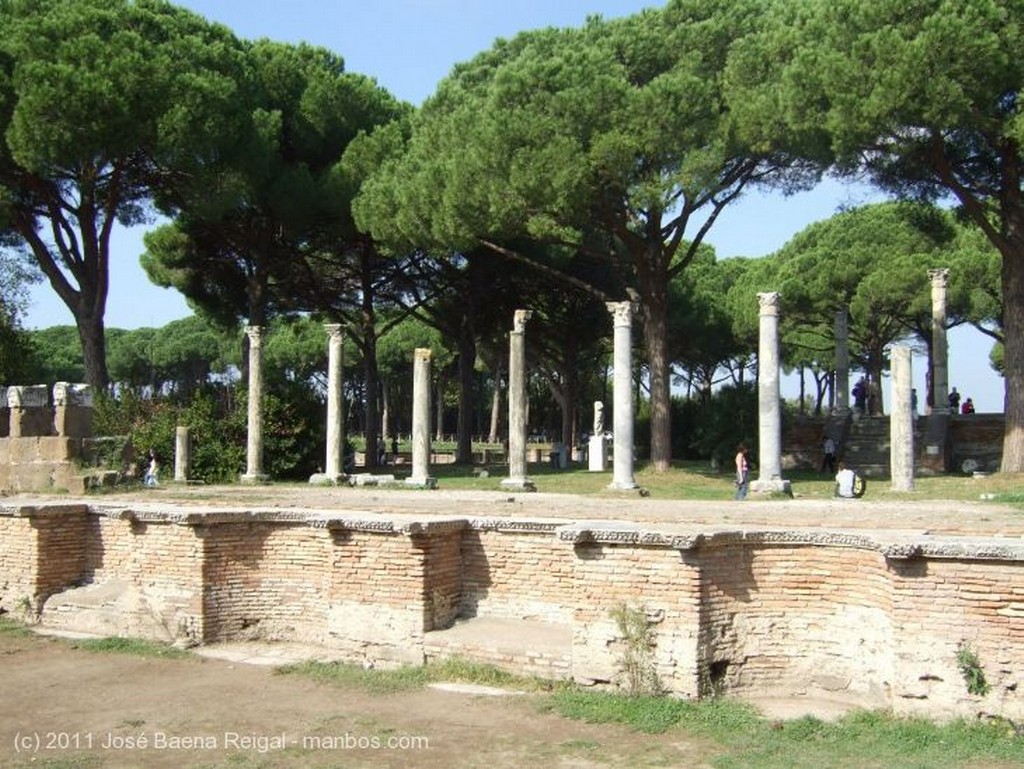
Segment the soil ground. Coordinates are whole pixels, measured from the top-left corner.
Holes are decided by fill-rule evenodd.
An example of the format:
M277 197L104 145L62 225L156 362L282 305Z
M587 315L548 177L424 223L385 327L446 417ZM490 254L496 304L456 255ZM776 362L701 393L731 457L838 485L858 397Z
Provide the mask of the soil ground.
M494 696L431 688L387 695L317 683L299 676L278 674L272 667L198 657L170 659L84 651L65 639L0 635L0 767L64 769L129 768L162 769L202 768L267 769L335 767L487 767L491 769L543 765L550 767L645 766L705 767L718 748L706 741L692 740L676 729L660 735L640 734L622 726L586 724L541 711L538 695Z

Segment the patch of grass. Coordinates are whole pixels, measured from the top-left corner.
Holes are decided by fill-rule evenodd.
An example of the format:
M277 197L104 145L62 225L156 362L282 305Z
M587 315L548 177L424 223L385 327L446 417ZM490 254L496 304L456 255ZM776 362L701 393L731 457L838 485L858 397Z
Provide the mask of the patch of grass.
M642 732L659 734L673 728L716 741L724 750L710 763L719 769L761 768L766 769L818 769L823 766L854 769L897 766L924 769L960 768L995 765L1024 766L1024 743L1009 723L957 721L942 725L920 719L897 718L882 711L858 711L832 723L809 717L783 722L764 719L750 706L723 698L694 702L658 697L631 697L621 694L572 690L558 691L545 699L544 708L588 723L620 723Z
M116 653L147 657L176 658L187 658L193 656L190 652L172 647L168 645L143 639L118 637L107 637L109 638L89 639L74 642L75 648L93 652Z
M39 760L34 757L13 765L12 769L48 769L93 769L102 766L102 760L99 756L82 754L57 758L46 758Z
M0 616L0 634L10 637L27 637L32 635L32 631L27 626L20 622L15 620Z
M514 675L493 666L476 663L458 658L452 658L439 663L422 666L409 665L391 669L367 669L360 665L334 662L308 661L280 667L276 669L279 674L300 675L318 682L343 687L354 687L369 693L380 694L398 693L418 689L435 682L460 682L529 691L550 691L554 685L549 681Z

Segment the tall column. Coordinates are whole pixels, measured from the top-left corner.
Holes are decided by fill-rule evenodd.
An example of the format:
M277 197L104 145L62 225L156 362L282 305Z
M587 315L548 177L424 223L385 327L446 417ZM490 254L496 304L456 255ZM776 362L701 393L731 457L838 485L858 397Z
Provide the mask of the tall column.
M752 489L761 493L780 491L791 494L789 482L781 478L781 425L779 327L779 292L774 292L757 293L759 304L758 400L759 422L759 479L752 485Z
M328 375L325 474L328 482L335 483L344 478L344 450L345 438L344 434L343 391L343 345L344 337L341 324L323 324L328 337Z
M894 346L891 351L892 395L890 426L890 459L892 490L898 492L914 491L914 450L912 392L912 360L910 346Z
M834 330L835 356L835 410L838 415L845 415L850 412L849 398L850 392L849 375L848 311L844 308L836 312Z
M263 438L262 434L263 420L262 343L263 328L258 326L247 326L246 331L249 341L248 372L247 451L247 472L239 478L241 483L263 483L267 478L263 471Z
M631 332L632 306L629 301L605 303L608 310L612 315L614 328L613 349L613 478L610 488L623 490L638 489L635 479L633 454L634 410L632 378L632 336Z
M436 478L429 476L430 432L430 388L431 350L427 348L417 348L414 353L413 409L412 420L412 475L405 481L409 485L430 488L436 488Z
M946 327L946 291L948 283L949 269L944 268L928 270L931 281L932 321L932 412L945 413L948 409L949 384L948 379L948 353Z
M501 481L502 488L524 491L535 491L535 484L527 476L526 442L527 430L526 364L525 355L525 327L532 314L529 310L516 309L514 313L513 329L510 335L508 390L509 417L508 436L508 449L509 477Z
M175 438L174 477L174 481L178 483L186 483L190 474L191 460L191 441L190 428L186 426L177 426Z

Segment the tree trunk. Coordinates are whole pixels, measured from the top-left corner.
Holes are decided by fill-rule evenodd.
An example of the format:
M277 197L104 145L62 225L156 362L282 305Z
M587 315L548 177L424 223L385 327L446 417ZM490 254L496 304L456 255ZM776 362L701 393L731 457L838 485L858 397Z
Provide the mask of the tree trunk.
M376 468L379 442L379 421L378 398L380 387L377 357L374 301L375 295L373 284L372 265L374 257L371 246L365 243L360 250L361 264L360 271L362 294L361 322L363 339L362 348L364 356L365 460L367 468Z
M654 471L665 472L670 468L671 448L670 384L667 343L666 300L665 291L653 291L646 299L644 330L644 338L648 351L648 364L651 380L650 391L651 461Z
M83 358L86 383L90 385L96 393L103 392L108 384L108 374L106 362L105 332L102 312L99 316L90 315L80 311L76 316L76 325L83 352Z
M442 442L444 439L443 429L444 403L443 393L444 391L442 378L438 377L435 387L435 442Z
M491 408L490 426L488 437L488 442L492 444L500 443L500 426L501 404L502 400L501 393L501 375L502 369L500 364L494 369L494 381Z
M1001 467L1002 472L1024 472L1024 209L1017 205L1012 214L1004 214L1007 230L1007 241L1017 247L1014 254L1003 252L1001 269L1003 301L1004 361L1004 405L1005 427Z
M460 464L472 464L472 437L474 378L474 366L476 358L476 344L468 318L464 318L460 328L458 372L459 377L458 432L458 440L455 461Z

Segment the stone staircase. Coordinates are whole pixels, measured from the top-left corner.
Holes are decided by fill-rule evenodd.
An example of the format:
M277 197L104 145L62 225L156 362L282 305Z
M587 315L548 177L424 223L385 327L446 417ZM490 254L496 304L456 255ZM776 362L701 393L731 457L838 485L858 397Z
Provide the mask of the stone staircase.
M845 445L840 444L838 459L867 478L889 477L891 473L890 460L891 441L890 436L890 418L887 414L880 416L862 417L851 421L848 428ZM915 473L919 467L922 443L924 436L925 418L919 418L914 422Z

